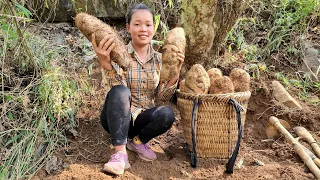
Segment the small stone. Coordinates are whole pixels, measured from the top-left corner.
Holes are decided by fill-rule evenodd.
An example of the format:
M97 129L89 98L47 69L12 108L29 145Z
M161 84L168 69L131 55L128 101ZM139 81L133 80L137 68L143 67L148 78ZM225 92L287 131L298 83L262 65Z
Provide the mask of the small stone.
M245 159L243 158L242 157L236 165L235 169L240 169L245 166L243 164Z
M319 101L319 97L315 95L314 95L309 98L311 102L318 102Z
M265 164L265 163L259 160L254 158L254 162L258 165L260 166L264 166Z
M189 173L184 170L179 171L181 172L181 175L182 173L185 177L192 178L193 175Z
M320 76L319 70L320 62L320 54L319 50L315 48L315 45L309 42L305 42L304 45L306 49L304 50L304 54L303 63L300 69L302 71L307 72L307 73L311 71L319 80Z
M87 55L83 56L84 61L89 62L87 61L91 61L97 56L95 54L91 55Z

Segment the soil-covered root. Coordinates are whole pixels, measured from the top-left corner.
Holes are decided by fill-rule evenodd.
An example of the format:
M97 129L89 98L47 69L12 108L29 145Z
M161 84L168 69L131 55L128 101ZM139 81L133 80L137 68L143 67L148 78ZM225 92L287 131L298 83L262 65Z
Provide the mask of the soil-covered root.
M210 87L210 94L222 94L233 93L234 91L234 87L232 82L230 78L226 76L223 76L216 79L215 80Z
M234 87L234 91L237 92L242 92L249 91L250 89L250 75L244 70L240 68L234 68L231 72L229 76L232 82Z
M171 30L167 33L167 36L163 47L162 58L162 69L160 75L160 82L164 82L168 81L178 73L178 67L180 63L179 59L177 54L179 50L184 52L186 44L184 29L180 27L178 27Z
M185 80L185 91L190 93L203 94L207 94L210 86L210 79L206 71L203 67L203 66L199 64L194 64L188 72L187 72Z
M75 19L75 23L76 25L79 29L90 42L92 41L92 35L94 32L97 45L99 45L100 41L105 37L107 36L110 38L114 38L114 40L115 46L111 52L110 57L111 55L111 60L118 64L122 69L126 70L129 68L130 64L130 58L127 51L126 47L123 41L116 31L110 26L97 18L91 15L84 13L80 13L76 15Z

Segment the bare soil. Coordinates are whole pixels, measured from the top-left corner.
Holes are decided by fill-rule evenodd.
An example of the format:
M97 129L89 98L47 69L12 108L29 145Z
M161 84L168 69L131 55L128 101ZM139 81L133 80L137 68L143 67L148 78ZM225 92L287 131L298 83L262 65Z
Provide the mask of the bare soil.
M276 116L289 122L292 127L301 125L311 131L315 138L319 140L318 132L320 128L320 115L318 107L309 107L304 104L304 110L294 111L285 109L273 100L269 89L270 79L262 79L252 83L252 96L250 100L244 130L244 137L242 141L239 155L237 161L243 160L242 167L235 170L234 174L229 175L225 173L225 165L226 161L207 158L198 158L198 168L192 168L189 163L189 158L186 152L179 112L175 105L171 104L175 111L175 122L173 126L169 131L149 142L159 158L153 162L146 162L139 159L137 155L129 151L129 160L132 167L120 176L116 176L102 172L102 167L108 160L113 151L108 134L101 126L99 117L101 108L107 91L102 80L100 69L96 67L93 71L90 84L95 88L83 97L82 106L77 116L78 127L77 128L77 134L71 134L68 136L69 144L68 148L59 149L54 155L68 165L68 167L59 171L55 171L50 174L43 168L34 179L62 179L85 180L92 179L96 180L109 179L152 179L156 180L161 179L300 179L315 179L314 175L310 173L308 169L289 145L281 138L273 141L267 140L265 132L268 122L269 116ZM256 163L257 159L260 163Z

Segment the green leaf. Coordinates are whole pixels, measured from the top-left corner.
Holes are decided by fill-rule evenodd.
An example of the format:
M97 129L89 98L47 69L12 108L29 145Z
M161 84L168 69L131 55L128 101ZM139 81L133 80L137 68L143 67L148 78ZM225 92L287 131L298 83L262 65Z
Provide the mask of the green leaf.
M21 131L21 133L19 133L19 134L15 136L7 142L5 146L7 146L16 141L25 133L25 131Z
M51 113L52 112L48 112L48 115L51 121L54 122L55 122L55 119Z
M168 0L169 4L170 9L171 8L174 8L174 5L172 0Z
M23 101L22 97L18 97L17 101L18 99L18 102L22 103Z
M156 32L160 23L160 20L161 16L162 15L159 14L155 15L155 32Z
M9 111L8 114L8 116L11 121L14 120L13 114Z
M228 52L231 52L232 50L231 43L228 47Z
M88 68L89 74L90 75L92 75L92 71L94 63L90 64Z
M30 18L30 17L32 14L30 11L18 3L16 2L15 4L18 9L21 10L24 15L28 18Z
M1 171L0 175L0 179L6 179L4 178L7 171L7 168L2 166L0 166Z
M49 6L47 0L45 0L45 6L48 10L49 8Z
M13 99L13 96L11 95L5 95L6 102L7 101L9 101Z

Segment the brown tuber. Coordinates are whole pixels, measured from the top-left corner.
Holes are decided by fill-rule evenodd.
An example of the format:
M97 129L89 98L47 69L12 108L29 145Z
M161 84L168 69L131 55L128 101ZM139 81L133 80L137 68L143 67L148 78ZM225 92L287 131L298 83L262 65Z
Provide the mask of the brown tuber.
M162 55L162 69L160 75L160 82L164 82L168 81L177 74L178 74L178 67L180 63L178 59L178 55L177 54L180 49L183 53L184 52L186 44L184 29L180 27L176 27L168 32L167 35L166 39L164 43Z
M127 51L126 47L122 40L118 34L114 29L97 18L91 15L84 13L80 13L76 15L75 20L75 24L88 40L91 41L92 39L92 35L94 32L95 36L97 46L104 37L109 36L110 38L114 38L115 47L113 49L110 54L111 60L118 64L122 69L126 70L129 68L130 64L130 58Z
M225 76L223 76L214 80L210 87L210 94L222 94L233 93L234 91L234 87L232 82L229 77Z
M207 72L210 78L210 82L212 82L216 79L222 76L222 73L220 69L216 68L212 68L207 71Z
M250 75L244 70L240 68L234 68L231 72L229 76L230 78L233 83L234 88L235 92L242 92L249 91L250 89Z
M187 73L185 79L185 92L191 93L202 94L207 94L210 86L210 79L206 71L203 67L203 66L199 64L196 64L191 67L191 68Z
M221 73L220 69L216 68L212 68L207 71L207 72L209 76L210 80L210 84L209 91L213 88L212 85L213 87L213 83L217 78L222 77L222 71Z

